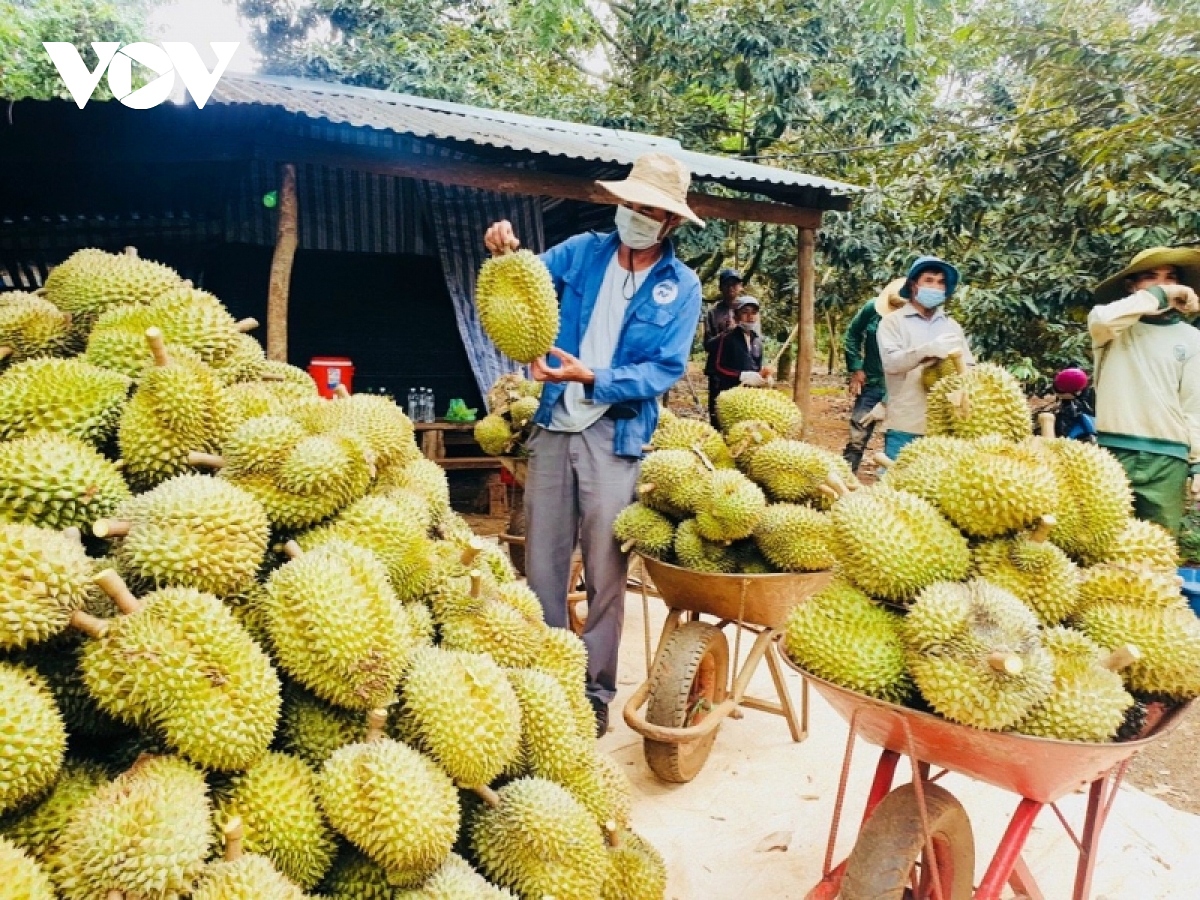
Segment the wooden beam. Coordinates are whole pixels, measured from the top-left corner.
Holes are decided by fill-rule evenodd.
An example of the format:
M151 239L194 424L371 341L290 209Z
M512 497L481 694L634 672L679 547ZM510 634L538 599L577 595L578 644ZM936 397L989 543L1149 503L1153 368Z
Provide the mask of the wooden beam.
M809 419L811 408L811 375L815 351L815 274L814 263L815 231L810 228L798 228L798 235L798 355L796 367L793 398L802 411L804 431L807 435L810 426Z
M330 150L320 144L307 143L263 148L270 159L286 152L292 159L302 156L305 162L369 172L376 174L484 189L505 194L543 196L602 204L613 204L613 198L592 179L509 167L501 164L489 165L422 156L384 156L371 148ZM736 221L750 221L789 225L812 229L820 227L822 210L773 202L724 197L691 192L688 199L689 205L700 217Z
M281 184L278 196L279 217L276 243L271 265L268 289L267 320L267 355L269 359L286 362L288 358L288 309L291 272L298 239L297 228L298 217L295 164L285 162L281 167Z

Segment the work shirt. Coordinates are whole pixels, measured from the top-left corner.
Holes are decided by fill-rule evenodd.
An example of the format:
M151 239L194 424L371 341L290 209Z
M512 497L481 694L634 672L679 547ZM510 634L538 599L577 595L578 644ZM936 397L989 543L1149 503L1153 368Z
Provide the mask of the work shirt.
M974 360L962 328L939 307L929 319L925 318L913 303L909 303L880 320L877 331L878 346L885 377L887 396L886 427L891 430L920 435L926 434L926 391L920 380L924 367L921 363L928 355L926 344L944 334L955 335L962 349L964 362L973 366Z
M1149 288L1115 302L1094 307L1087 318L1095 361L1096 413L1097 442L1102 446L1154 453L1187 460L1192 474L1200 473L1200 333L1173 311L1159 314L1170 306L1161 288Z
M668 240L659 259L649 269L639 273L637 288L624 313L609 367L594 368L595 382L584 387L584 400L610 405L620 404L632 417L615 422L614 454L638 459L658 423L658 398L684 375L701 312L701 286L695 273L677 258ZM616 254L620 239L615 232L604 234L590 232L572 237L540 255L551 274L560 302L560 329L554 346L578 357L608 266ZM546 382L534 422L542 427L551 428L554 410L566 389L566 384ZM557 359L549 357L546 365L557 368Z
M730 387L738 383L740 374L745 371L759 372L762 367L763 346L761 338L753 331L747 331L739 327L711 338L704 344L714 360L714 376L722 383L723 387Z
M846 331L843 343L847 372L851 373L862 371L866 374L866 384L875 387L884 388L885 377L877 339L877 332L882 318L877 310L876 301L873 299L865 304L854 317Z
M736 328L735 310L731 305L727 305L721 300L709 307L703 318L703 344L707 351L711 341L732 328ZM707 354L704 371L705 375L712 377L716 375L714 354L710 349Z

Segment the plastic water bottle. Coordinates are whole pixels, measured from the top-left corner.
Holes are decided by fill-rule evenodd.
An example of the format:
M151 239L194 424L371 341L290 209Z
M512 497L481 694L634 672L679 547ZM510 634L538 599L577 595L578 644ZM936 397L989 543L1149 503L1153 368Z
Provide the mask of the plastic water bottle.
M435 400L432 388L426 388L426 421L430 423L434 422L436 417L435 412Z
M407 413L410 420L414 422L420 421L417 405L417 389L410 387L407 396Z

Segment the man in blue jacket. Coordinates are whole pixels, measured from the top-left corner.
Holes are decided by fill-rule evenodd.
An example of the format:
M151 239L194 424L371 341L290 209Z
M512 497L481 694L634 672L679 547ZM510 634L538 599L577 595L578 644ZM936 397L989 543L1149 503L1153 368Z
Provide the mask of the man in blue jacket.
M618 651L623 622L628 559L611 533L616 515L634 498L643 448L658 423L657 399L684 375L701 309L701 288L696 274L675 257L669 234L685 220L704 225L686 203L690 174L682 164L666 154L650 153L637 158L628 179L596 182L617 202L615 233L585 233L571 238L541 254L559 292L560 328L554 349L531 365L532 376L544 385L533 434L526 444L531 459L525 490L527 580L543 605L546 623L568 629L567 595L571 558L578 534L586 572L588 611L584 639L588 652L587 692L596 714L598 736L607 731L608 707L616 693ZM488 228L484 243L493 256L520 246L508 221L500 221Z

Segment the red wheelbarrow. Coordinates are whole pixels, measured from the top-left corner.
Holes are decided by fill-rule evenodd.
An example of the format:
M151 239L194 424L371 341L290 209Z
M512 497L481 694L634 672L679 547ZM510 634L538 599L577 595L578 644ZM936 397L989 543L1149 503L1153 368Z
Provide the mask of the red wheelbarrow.
M999 900L1006 883L1028 900L1044 899L1020 853L1041 808L1049 804L1079 850L1072 900L1088 900L1100 834L1132 756L1176 728L1189 703L1170 709L1138 740L1102 744L1045 739L1012 733L991 732L953 723L933 715L866 696L811 675L780 654L850 725L821 882L807 893L805 900ZM980 885L973 888L975 848L969 820L960 802L936 782L948 772L959 773L1021 796L1020 800ZM833 859L856 736L883 749L866 803L862 825L850 857L834 866ZM1055 803L1085 786L1089 793L1082 833L1077 836ZM917 777L910 784L891 789L900 756L907 756Z

